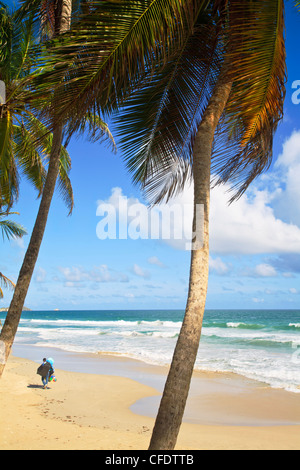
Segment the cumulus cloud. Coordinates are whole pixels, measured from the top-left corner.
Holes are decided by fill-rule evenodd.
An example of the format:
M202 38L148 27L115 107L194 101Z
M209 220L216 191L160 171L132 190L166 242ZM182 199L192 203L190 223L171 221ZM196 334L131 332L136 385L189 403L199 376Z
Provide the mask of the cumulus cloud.
M159 267L163 268L165 267L164 263L161 262L158 258L159 257L154 256L149 258L148 259L148 263L152 265L155 265Z
M37 267L35 273L35 281L38 283L42 283L46 281L47 274L46 270L41 267Z
M59 267L59 270L63 275L64 280L67 287L74 287L77 283L81 283L85 281L91 281L97 283L122 282L128 282L129 280L128 276L124 273L118 272L110 268L106 265L100 265L88 270L82 267Z
M259 298L256 297L252 298L252 301L255 303L264 303L264 299L263 298Z
M132 269L133 273L137 276L145 279L149 279L151 277L149 272L146 270L145 270L138 265L136 264L135 263Z
M295 223L300 227L300 183L299 185L300 177L300 130L293 132L291 136L284 142L282 151L277 160L275 166L275 172L284 184L284 187L282 191L278 193L274 203L275 208L278 214L286 221Z
M225 185L213 189L211 200L211 249L213 253L232 254L294 253L300 252L300 229L298 226L284 222L275 216L274 210L271 206L272 198L267 191L262 191L254 188L229 206L228 203L228 194L229 186Z
M264 264L260 264L255 267L254 272L257 277L273 277L277 276L277 272L275 268L269 264L263 263Z
M284 143L282 152L279 156L273 171L263 176L238 200L229 205L228 201L230 197L230 186L226 184L215 188L211 191L210 231L210 247L212 255L247 254L269 254L286 255L300 252L300 131L293 133L289 139ZM120 234L115 228L115 238L131 238L158 239L175 248L185 250L191 246L186 242L191 241L193 210L193 185L188 185L182 193L174 198L168 203L150 209L136 198L126 198L121 188L113 188L111 195L106 201L98 201L97 215L103 215L100 209L103 204L114 207L118 216Z
M228 265L229 264L224 263L220 257L216 258L211 258L210 256L209 265L211 271L216 273L219 275L223 275L228 274L228 273L230 269Z

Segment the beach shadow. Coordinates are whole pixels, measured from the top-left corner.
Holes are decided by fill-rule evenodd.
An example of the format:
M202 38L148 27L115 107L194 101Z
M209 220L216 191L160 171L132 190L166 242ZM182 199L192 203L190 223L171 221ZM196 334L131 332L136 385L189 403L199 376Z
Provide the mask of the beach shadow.
M30 383L27 387L27 388L36 389L42 389L43 387L43 385L31 384Z

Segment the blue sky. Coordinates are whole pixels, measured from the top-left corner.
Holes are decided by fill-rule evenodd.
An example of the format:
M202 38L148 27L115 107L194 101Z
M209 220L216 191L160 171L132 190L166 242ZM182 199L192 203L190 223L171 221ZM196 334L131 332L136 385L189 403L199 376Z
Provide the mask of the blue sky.
M100 240L95 231L101 218L95 214L100 200L114 205L117 197L127 198L129 204L139 201L145 203L138 189L132 183L119 152L115 155L108 150L106 146L73 139L68 149L72 159L71 177L75 198L75 209L70 217L58 193L54 196L46 231L39 257L25 305L33 310L73 309L184 309L187 297L190 255L183 244L165 240L140 239L136 240ZM288 77L284 119L277 131L274 142L274 163L270 171L258 179L241 199L229 207L225 186L212 191L211 214L211 253L209 286L206 307L212 309L252 308L257 309L300 309L300 106L295 81L300 80L299 45L300 16L292 8L292 2L286 2L287 53ZM29 238L29 234L21 240L0 243L1 260L0 271L16 281ZM38 209L37 195L27 182L23 180L19 202L15 208L21 215L13 218L24 225L30 234ZM188 188L175 202L182 205L191 202L192 189ZM6 290L4 299L0 301L0 307L9 305L12 293Z

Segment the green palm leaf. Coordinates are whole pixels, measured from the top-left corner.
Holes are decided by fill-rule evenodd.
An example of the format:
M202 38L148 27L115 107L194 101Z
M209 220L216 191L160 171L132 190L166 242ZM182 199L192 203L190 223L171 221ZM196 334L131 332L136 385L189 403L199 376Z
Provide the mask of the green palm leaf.
M285 58L284 31L284 0L272 0L261 2L248 2L245 7L244 2L236 0L234 7L233 23L230 30L230 39L232 47L228 54L231 70L234 70L234 82L231 95L225 113L223 121L219 128L219 135L216 140L215 155L213 170L220 175L218 182L231 181L236 190L232 200L242 194L256 177L270 166L272 158L272 148L273 136L283 115L283 106L285 95L286 69Z
M0 73L5 82L7 95L6 106L2 108L2 116L0 123L0 199L4 205L11 206L18 197L19 191L19 175L20 171L38 190L39 197L41 195L46 175L47 164L51 150L52 136L48 128L38 119L39 109L34 107L29 110L25 103L29 91L28 84L28 79L31 69L36 66L36 41L34 33L34 16L32 12L21 22L16 22L14 17L8 13L7 9L4 5L0 10L0 26L5 33L2 39L2 45L0 59ZM68 174L70 170L70 162L66 163L69 158L66 149L62 148L62 161L60 165L60 191L70 211L73 207L73 192ZM39 104L45 107L45 100Z
M186 181L185 170L190 173L190 165L177 162L181 158L192 160L194 138L209 96L216 82L216 76L222 69L222 74L233 81L232 92L216 135L213 157L213 172L216 176L216 183L230 181L236 191L234 197L240 196L247 188L253 179L268 167L271 161L273 136L282 114L285 91L285 64L283 0L256 2L247 2L236 0L226 5L226 14L219 10L219 21L211 21L211 29L215 28L215 35L206 35L212 49L204 54L204 43L196 28L189 35L184 50L175 44L176 53L144 86L125 106L125 113L120 124L121 143L129 169L134 174L134 180L145 188L152 201L156 202L182 189L182 183ZM161 186L165 178L167 182L165 189ZM177 171L179 176L177 186L175 175ZM203 66L196 68L202 62ZM208 19L213 20L212 14Z
M0 212L0 228L2 233L3 239L6 237L7 239L14 238L19 238L23 236L27 233L25 229L21 225L14 222L15 221L7 220L8 219L1 220L9 215L18 214L17 212Z
M5 114L0 120L0 191L0 202L4 203L4 205L11 205L11 200L18 197L18 191L19 181L18 174L15 162L13 158L13 151L11 138L12 128L12 120L11 113L6 108Z
M15 284L10 279L5 276L0 272L0 298L3 298L3 292L1 286L7 288L13 289L15 288Z
M160 188L157 201L164 197L170 198L177 190L181 189L187 178L191 176L189 163L192 158L194 136L219 72L221 48L219 43L218 32L208 15L209 13L199 16L192 33L186 26L185 40L181 48L175 47L170 55L170 59L166 65L158 64L155 70L137 93L125 103L121 113L115 119L126 161L136 183L146 184L148 195L152 200L152 193L155 201L156 189ZM163 192L162 183L165 178L165 173L169 171L169 166L172 174L166 177L168 182ZM184 167L189 174L183 173ZM181 158L187 162L180 163Z
M100 114L105 110L109 112L119 105L157 59L163 50L167 51L175 35L179 42L184 39L181 26L183 21L192 29L195 11L203 10L209 2L204 0L142 0L134 2L121 0L105 1L96 0L89 2L89 14L79 16L79 21L72 26L72 30L54 42L51 51L52 58L43 72L36 80L39 85L39 93L43 93L49 82L56 86L57 100L52 106L59 111L59 115L70 119L73 123L72 130L77 127L72 115L78 123L88 110ZM164 44L165 48L161 49L160 44Z

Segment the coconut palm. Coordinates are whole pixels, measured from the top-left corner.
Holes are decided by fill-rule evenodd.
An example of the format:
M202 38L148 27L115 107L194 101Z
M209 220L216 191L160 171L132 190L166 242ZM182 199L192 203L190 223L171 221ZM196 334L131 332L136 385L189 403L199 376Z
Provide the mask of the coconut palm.
M200 340L206 299L209 267L209 212L211 183L214 178L216 184L230 181L235 190L231 201L243 194L255 177L269 167L272 157L272 139L283 111L285 71L284 24L283 12L284 5L282 0L257 2L236 0L222 3L215 17L213 1L206 17L196 17L194 33L187 30L186 44L177 50L172 60L162 68L158 67L153 79L128 104L127 118L122 112L122 131L129 168L133 171L135 180L142 184L155 203L169 198L180 189L187 178L192 174L194 185L194 211L193 232L195 236L191 259L189 290L185 314L157 417L149 449L174 449L182 420ZM200 205L204 208L204 218L200 232L197 226L197 209ZM132 138L136 152L133 156L127 149L126 142Z
M193 29L195 11L202 12L210 0L141 0L133 2L129 0L104 1L100 0L90 0L82 3L84 7L75 17L70 31L52 42L52 47L47 48L48 59L42 59L43 71L34 81L35 85L39 85L38 92L27 99L36 99L39 93L48 92L50 83L56 86L56 94L52 103L52 113L54 113L56 122L61 118L68 121L70 134L80 126L81 120L87 112L110 113L119 107L126 97L140 82L145 73L152 70L152 65L158 58L168 57L169 46L175 36L179 44L184 40L183 23ZM160 44L164 44L163 50Z
M46 169L51 149L52 135L38 117L37 110L31 109L26 105L24 100L29 90L26 83L30 72L36 64L36 57L33 52L36 42L34 31L33 14L23 21L16 21L16 14L10 14L7 7L0 2L0 78L5 85L6 93L6 101L0 107L1 111L0 128L0 198L4 204L11 207L19 196L19 188L20 174L24 175L34 186L40 196L46 176ZM73 198L72 189L68 175L71 165L70 158L66 149L63 145L61 149L59 178L60 182L60 188L68 206L71 212L73 205Z
M52 124L52 133L49 137L49 131L46 127L50 145L49 159L46 177L43 185L40 204L37 216L28 246L17 281L12 299L0 337L5 347L4 361L0 366L0 377L1 377L15 337L21 316L25 300L37 259L45 230L50 207L56 184L60 173L61 166L62 143L64 135L64 122L57 122L52 114L49 119ZM45 2L41 0L26 0L18 14L18 18L24 19L28 13L29 17L38 13L41 19L42 37L48 25L53 39L70 29L72 0L62 0ZM113 139L106 125L97 115L86 112L77 129L81 133L89 132L92 139L107 136L109 140ZM40 111L41 107L47 109L47 99L51 99L51 91L48 87L47 94L34 105L29 107ZM24 82L31 87L32 75ZM38 70L33 73L38 74Z
M41 86L33 103L28 94L26 102L40 109L41 100L46 110L46 122L51 129L53 136L48 168L38 213L31 237L19 275L14 293L0 338L5 343L5 361L0 366L0 378L2 374L13 343L45 229L50 206L59 170L59 157L64 129L68 140L74 132L89 130L94 140L101 134L111 136L107 128L97 116L103 111L110 112L125 93L124 81L131 89L133 79L141 68L143 74L145 61L151 63L156 40L151 31L147 34L149 18L157 35L168 45L170 33L180 32L180 16L191 17L190 7L194 0L184 1L184 7L176 0L170 1L170 8L166 8L164 0L132 2L101 2L94 8L92 2L84 1L78 11L87 19L93 17L93 26L85 28L85 39L93 49L95 55L88 57L88 51L83 62L91 67L92 73L96 71L100 60L102 64L101 73L80 84L85 88L92 83L94 92L103 97L94 104L92 95L84 107L77 107L77 90L72 95L73 105L62 113L57 111L59 104L64 105L63 98L70 88L65 88L66 74L60 75L61 65L67 59L73 61L72 51L68 48L67 57L60 51L58 62L55 54L56 46L62 42L62 37L69 30L71 17L71 0L46 1L36 0L25 0L17 17L24 18L27 14L39 12L42 22L42 37L50 21L53 48L46 42L45 53L47 59L54 57L52 62L44 74L37 73L30 77L32 87L39 82ZM94 48L95 18L98 18L96 30L100 32L102 44L105 50L105 60L98 45ZM116 70L120 69L120 64L123 64L124 79L116 87ZM74 23L74 36L82 47L80 28ZM105 79L105 90L100 87L103 77L112 77L108 84ZM146 34L146 39L141 46L139 40L141 30ZM51 93L50 106L46 106L45 97ZM147 48L152 50L147 59L144 52ZM160 10L152 9L152 4L159 5ZM200 0L202 9L207 1ZM83 90L82 96L85 101L87 95ZM155 14L160 11L159 19ZM76 82L71 79L76 89ZM42 66L46 59L42 58ZM99 123L103 124L99 131ZM72 37L73 25L70 33ZM54 76L54 80L49 80Z
M67 78L62 89L61 106L56 108L58 117L69 116L76 96L74 128L79 115L94 106L112 110L121 105L125 106L118 122L123 140L122 146L135 182L139 183L156 202L173 196L192 175L194 183L194 232L200 245L194 244L191 257L190 285L185 316L175 351L149 449L174 449L182 419L200 339L205 305L208 277L209 237L209 211L211 180L214 176L216 183L231 182L235 191L232 200L242 195L254 178L270 166L272 155L272 139L282 114L284 97L285 67L283 0L235 0L175 2L170 1L134 2L140 9L132 24L129 13L132 2L105 2L105 11L101 17L102 2L91 2L92 14L83 16L72 32L54 56L62 64L58 71L49 70L45 76L58 83ZM196 215L199 204L204 207L203 239L196 231ZM124 104L124 99L137 85L140 90ZM168 12L163 23L163 12L176 5L176 14ZM120 10L110 17L108 10L114 6ZM171 26L164 37L163 29L166 24ZM155 19L150 15L155 11Z
M195 207L200 204L205 208L204 247L192 251L190 287L185 318L174 356L150 448L174 448L181 421L200 338L205 302L208 273L208 223L211 174L217 175L217 182L231 181L237 188L237 196L243 193L254 178L270 165L272 153L272 138L281 115L284 91L283 1L233 1L183 2L191 15L170 14L164 25L172 24L163 41L159 21L151 23L150 9L163 7L160 2L137 2L140 12L131 24L130 2L106 2L103 16L98 9L101 2L94 2L89 5L92 15L85 15L73 30L70 43L66 42L59 51L55 61L60 57L62 61L58 70L47 72L47 77L63 83L62 96L57 90L55 110L62 101L57 117L68 116L70 120L75 95L76 99L73 127L78 126L78 119L85 110L101 107L110 110L123 103L124 97L143 79L140 92L128 104L131 116L122 115L124 142L129 167L134 173L134 179L147 188L157 201L164 197L170 197L192 173L195 187ZM177 4L179 13L184 6L179 2L164 2L164 7ZM133 41L137 31L146 37L146 41ZM108 8L115 8L115 14L109 16ZM121 62L123 66L121 70L116 66ZM64 80L67 75L70 87Z
M184 319L175 350L156 421L149 449L174 449L182 420L200 340L206 299L209 265L209 213L211 180L218 184L229 181L235 190L231 201L243 194L255 177L270 166L272 155L272 139L282 114L284 97L285 65L283 1L270 1L254 2L237 0L220 4L215 17L214 1L204 14L197 16L192 33L186 27L186 41L182 48L176 45L176 52L162 68L159 63L148 84L145 81L139 92L125 104L127 111L120 114L119 126L129 168L137 183L141 183L152 203L167 200L182 189L187 179L194 178L194 216L193 227L194 241L191 258L189 291ZM197 209L200 205L204 208L204 218L200 232L197 223Z
M8 240L12 238L20 238L27 233L23 226L13 221L6 218L8 216L18 214L17 212L0 212L0 230L2 234L3 239L7 238ZM3 291L1 286L7 288L14 289L15 285L13 282L2 273L0 271L0 298L3 298Z

